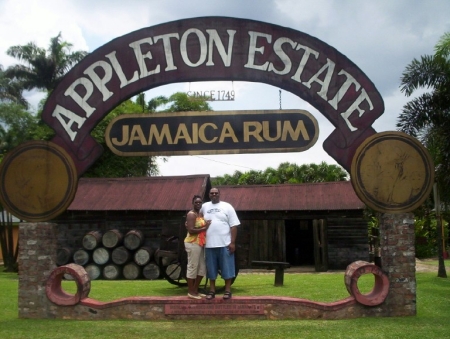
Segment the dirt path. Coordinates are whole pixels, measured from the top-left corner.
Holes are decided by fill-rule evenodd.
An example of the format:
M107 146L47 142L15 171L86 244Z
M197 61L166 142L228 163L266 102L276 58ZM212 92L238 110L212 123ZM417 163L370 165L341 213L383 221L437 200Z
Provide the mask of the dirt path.
M425 259L421 260L416 258L416 272L433 272L438 273L438 267L427 263L427 261L432 261L438 259ZM296 267L292 267L285 270L285 273L315 273L315 266L298 266ZM261 274L274 274L274 270L258 269L241 269L238 274L247 274L251 273L256 274L254 273ZM345 272L345 270L329 270L328 273L333 273L343 271L341 272Z
M428 261L435 260L437 259L425 259L421 260L416 258L416 272L433 272L437 273L438 271L438 267L430 264L425 263ZM446 265L447 267L447 262Z

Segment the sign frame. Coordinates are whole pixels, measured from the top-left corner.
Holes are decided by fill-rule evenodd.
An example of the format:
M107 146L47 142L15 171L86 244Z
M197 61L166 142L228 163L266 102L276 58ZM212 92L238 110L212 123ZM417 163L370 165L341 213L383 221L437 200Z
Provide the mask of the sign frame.
M318 122L312 114L305 110L248 110L244 111L217 111L135 114L124 114L113 119L109 124L105 132L105 140L108 147L112 152L120 156L149 156L182 155L228 154L259 153L302 152L314 146L319 136L319 129ZM127 127L128 135L128 143L132 143L131 132L138 146L132 147L123 145L119 147L119 139L111 136L115 130L116 136L125 129L120 123L137 121L131 128ZM177 141L174 137L181 133L181 142L171 145L163 144L163 140ZM285 142L274 140L270 141L267 139L275 139L273 128L269 132L268 127L276 125L276 136L280 139L286 138ZM296 145L294 139L296 133L298 141L302 136L305 142L299 141L300 145ZM162 135L163 123L166 133L164 139ZM203 127L204 143L200 135ZM122 133L121 144L126 141ZM276 118L290 119L272 121ZM222 135L225 135L221 143L212 141L218 141L222 140ZM149 146L147 151L141 151ZM184 127L180 133L180 126ZM293 140L289 143L289 137ZM259 128L259 133L255 130ZM249 139L245 143L244 139ZM148 144L153 142L153 146ZM261 120L265 118L270 120ZM156 142L158 138L160 142Z

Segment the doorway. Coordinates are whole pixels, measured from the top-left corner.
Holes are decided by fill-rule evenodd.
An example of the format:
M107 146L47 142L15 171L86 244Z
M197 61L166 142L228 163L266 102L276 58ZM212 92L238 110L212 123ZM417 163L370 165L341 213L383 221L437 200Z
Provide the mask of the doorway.
M297 266L314 265L314 244L312 220L285 220L286 248L286 261L288 262L293 266Z

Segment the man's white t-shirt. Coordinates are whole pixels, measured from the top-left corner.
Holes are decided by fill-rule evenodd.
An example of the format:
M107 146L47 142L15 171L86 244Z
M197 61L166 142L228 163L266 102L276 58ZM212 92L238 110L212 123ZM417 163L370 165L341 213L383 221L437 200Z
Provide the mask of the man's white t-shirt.
M200 211L202 213L205 220L211 220L211 224L208 229L206 235L206 243L205 247L209 248L222 247L228 246L231 242L231 228L240 225L240 222L234 209L229 203L221 201L215 204L208 202L204 203Z

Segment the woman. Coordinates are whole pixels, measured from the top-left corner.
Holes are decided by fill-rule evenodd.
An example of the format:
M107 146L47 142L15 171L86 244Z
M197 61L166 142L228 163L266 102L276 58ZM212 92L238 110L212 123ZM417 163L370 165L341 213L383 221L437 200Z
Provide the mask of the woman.
M198 289L201 282L206 273L206 269L204 251L204 247L206 239L206 231L212 221L205 221L200 213L200 209L202 206L202 198L196 194L192 199L193 209L189 211L186 217L186 227L188 232L184 242L188 258L186 278L188 285L188 297L194 299L200 299L206 295L198 293Z

